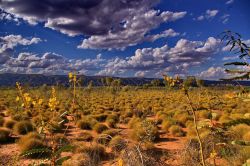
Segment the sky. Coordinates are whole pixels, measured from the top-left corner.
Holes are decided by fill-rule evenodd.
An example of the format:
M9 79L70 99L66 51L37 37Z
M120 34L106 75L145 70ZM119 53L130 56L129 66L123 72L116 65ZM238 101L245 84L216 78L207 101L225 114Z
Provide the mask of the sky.
M224 64L238 58L229 51L229 47L225 47L225 43L221 42L219 34L227 29L240 33L246 44L250 44L250 22L249 18L250 12L250 0L38 0L0 0L0 73L45 74L66 74L71 71L76 71L80 74L89 75L128 77L148 77L161 78L162 74L186 76L192 75L204 79L219 79L226 76Z

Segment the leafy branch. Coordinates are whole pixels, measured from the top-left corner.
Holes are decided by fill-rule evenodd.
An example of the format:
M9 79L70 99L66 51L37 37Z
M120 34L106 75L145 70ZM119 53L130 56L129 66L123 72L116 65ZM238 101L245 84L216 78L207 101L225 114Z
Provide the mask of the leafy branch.
M241 35L238 33L233 32L229 30L226 30L220 34L221 38L221 41L226 41L226 46L230 47L230 50L228 51L232 52L240 58L238 59L243 59L243 61L240 61L225 63L224 66L229 66L233 65L237 67L239 66L244 67L246 68L250 66L246 59L250 57L250 48L242 39ZM237 76L225 79L220 79L223 80L246 80L250 79L250 71L246 69L242 68L244 69L226 69L225 72L231 74L237 74Z

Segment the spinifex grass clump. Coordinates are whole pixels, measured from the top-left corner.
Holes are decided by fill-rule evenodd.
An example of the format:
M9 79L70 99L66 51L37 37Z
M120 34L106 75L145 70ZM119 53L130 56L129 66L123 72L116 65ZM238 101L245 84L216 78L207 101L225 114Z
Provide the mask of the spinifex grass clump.
M20 138L19 142L18 140L18 144L20 147L21 153L25 153L32 150L37 149L43 149L47 148L47 147L43 141L41 136L38 133L32 132ZM43 158L47 155L49 155L48 152L40 153L32 153L32 152L26 157L35 158Z
M15 122L14 128L14 132L17 134L24 135L32 131L34 131L34 127L30 121L20 121L16 123Z
M156 140L159 136L158 129L156 125L153 121L147 120L143 120L140 122L135 123L133 127L133 131L131 133L131 137L136 140L138 141L145 142L152 142Z
M4 119L1 115L0 117L0 125L1 127L4 123Z
M97 133L101 133L106 130L108 130L108 127L104 124L97 123L93 128Z
M4 123L4 127L11 129L12 129L17 122L14 120L8 119L10 120L6 120Z
M10 133L11 135L11 130L7 129L9 128L3 128L2 126L0 129L0 144L6 143L11 141L11 140Z

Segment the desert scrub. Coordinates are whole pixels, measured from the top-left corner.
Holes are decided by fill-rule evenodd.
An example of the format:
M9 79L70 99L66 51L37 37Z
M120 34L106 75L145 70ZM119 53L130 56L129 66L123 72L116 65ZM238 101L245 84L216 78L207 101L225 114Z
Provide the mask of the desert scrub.
M106 154L104 146L101 145L96 143L94 143L89 146L88 146L84 144L78 144L77 147L76 152L78 153L82 153L87 155L91 160L90 166L91 164L94 165L98 165L99 162L107 156L107 152Z
M250 141L250 131L249 131L243 135L243 140L248 141Z
M212 113L210 111L202 110L204 111L199 111L198 116L200 118L207 119L211 119L212 117Z
M100 135L96 138L95 139L94 141L99 144L105 145L109 145L108 144L112 138L112 137L106 134L102 134Z
M28 151L36 149L40 149L47 148L47 146L43 143L44 142L40 140L35 138L28 138L30 139L25 139L25 142L23 142L19 141L19 145L20 147L21 153L24 153ZM36 153L28 155L28 157L33 158L43 158L49 154L46 153Z
M10 142L11 140L10 133L11 135L11 130L10 130L7 128L5 128L1 127L0 130L0 144Z
M137 122L133 127L133 131L132 129L131 135L132 139L134 139L138 141L148 142L152 142L156 140L159 136L157 125L153 122L149 120L143 120L143 121L139 123Z
M14 126L14 132L17 134L24 135L28 133L29 132L34 131L34 128L31 122L29 121L19 121L21 122L17 122Z
M119 134L119 130L113 129L109 129L104 131L103 130L102 134L105 134L110 136L113 137Z
M162 128L165 132L169 132L169 129L171 126L176 124L176 121L168 119L167 119L163 121L162 124Z
M107 119L106 121L107 125L111 128L116 128L116 124L117 122L113 119Z
M77 141L85 141L89 142L93 140L93 137L91 133L89 132L82 132L78 134L76 138Z
M11 129L13 128L16 122L17 121L13 120L9 119L11 120L6 120L4 123L4 127Z
M141 122L141 119L136 117L132 117L134 118L131 118L128 124L129 129L130 128L133 128L136 124Z
M125 147L126 149L127 143L121 136L116 136L112 138L109 144L109 145L113 151L118 152L122 151Z
M239 125L233 126L229 129L237 136L242 139L245 134L250 131L250 126L249 126L245 124L237 124Z
M89 121L81 120L80 119L77 123L77 127L81 128L79 129L87 130L91 130L92 129L91 124Z
M97 133L101 133L109 128L107 126L103 124L97 123L93 128Z
M86 166L90 165L91 161L90 162L90 157L88 155L84 154L74 154L71 158L67 160L62 163L62 166Z
M77 123L77 127L81 128L82 129L89 130L93 129L93 128L98 122L97 120L93 118L88 116L84 116L84 117L80 119Z
M108 115L106 114L100 114L96 115L91 116L96 119L96 120L100 122L104 122L106 119Z
M219 118L219 122L222 123L226 123L232 120L229 115L224 114Z
M174 125L169 128L169 132L174 136L179 137L185 136L185 133L179 125Z
M0 117L0 125L1 127L4 123L4 119L1 115Z

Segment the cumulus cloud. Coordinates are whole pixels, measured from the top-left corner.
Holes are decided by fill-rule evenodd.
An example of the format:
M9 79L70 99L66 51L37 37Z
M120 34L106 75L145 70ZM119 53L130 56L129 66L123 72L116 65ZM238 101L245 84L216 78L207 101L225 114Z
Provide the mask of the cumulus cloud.
M42 41L40 38L29 38L31 39L24 38L20 35L9 35L1 37L0 38L0 64L2 64L9 60L13 53L14 46L15 47L19 45L27 46L28 45L36 44Z
M203 79L214 80L227 77L228 75L226 73L224 68L220 67L211 67L206 70L201 72L198 76Z
M146 75L149 71L138 71L133 75L136 77L145 77Z
M146 70L152 71L158 75L164 72L171 72L180 74L188 72L188 68L195 66L198 66L208 60L216 53L220 50L220 40L210 37L205 42L199 41L190 41L186 39L181 39L177 42L175 46L171 48L168 47L168 45L163 45L162 47L137 49L134 55L125 59L118 58L112 59L104 66L104 69L99 72L99 74L108 75L115 75L118 73L123 73L127 71L148 71Z
M28 52L24 52L19 54L16 58L14 57L10 57L5 63L0 66L0 72L14 72L30 74L30 73L51 74L65 74L69 72L70 71L78 71L82 73L87 74L89 73L92 74L97 72L105 61L105 60L101 58L101 54L97 54L96 58L90 59L91 58L85 59L68 59L64 57L61 55L55 53L47 52L42 55L35 54Z
M172 36L166 34L166 32L150 36L146 35L153 29L158 27L161 23L178 20L186 15L186 11L179 12L163 11L163 12L153 9L154 6L159 3L159 0L90 0L78 1L62 0L58 1L50 0L41 1L19 0L1 0L0 7L5 11L25 20L32 25L40 22L44 23L44 26L61 32L70 36L81 35L85 35L86 39L79 46L79 48L92 48L90 49L102 48L106 49L113 48L117 48L121 49L144 41L145 40L153 41L163 37Z
M205 19L211 19L215 17L219 12L219 10L212 10L208 9L208 11L207 9L204 15L201 15L199 16L195 19L193 20L196 20L201 21Z

